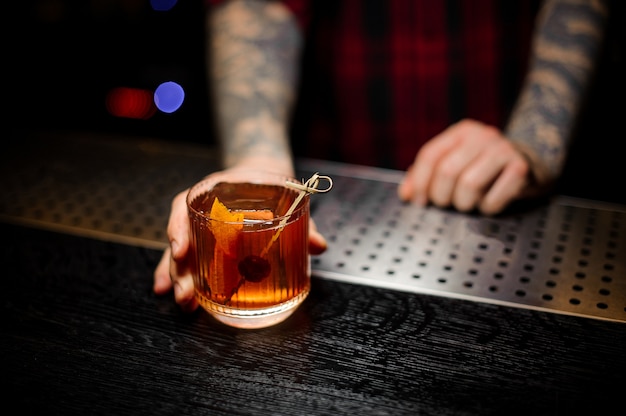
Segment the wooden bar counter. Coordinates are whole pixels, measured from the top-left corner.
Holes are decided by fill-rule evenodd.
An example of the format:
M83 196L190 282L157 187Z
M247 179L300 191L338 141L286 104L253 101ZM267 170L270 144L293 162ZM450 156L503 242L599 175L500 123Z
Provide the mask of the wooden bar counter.
M449 292L378 283L379 271L371 283L348 277L354 273L328 270L326 265L338 265L333 258L315 263L311 294L291 318L277 326L259 330L238 330L218 324L206 312L181 313L171 295L159 297L152 292L152 274L166 242L164 232L172 196L215 167L212 155L145 141L84 140L68 137L29 143L2 157L3 196L0 202L4 282L0 295L1 314L0 361L4 414L249 415L536 415L619 414L626 390L626 327L624 323L624 224L608 230L596 224L596 235L607 231L617 243L609 272L611 293L608 309L617 305L616 319L556 310L533 303L472 296L455 290L448 275ZM514 249L508 256L514 268L516 244L492 238L491 246ZM351 231L346 226L330 243L338 242ZM377 240L371 229L363 237L364 242ZM558 285L552 292L555 296L566 287ZM323 196L315 209L324 211ZM622 219L621 207L615 208L616 218ZM132 217L138 210L149 214ZM133 199L130 209L123 201Z

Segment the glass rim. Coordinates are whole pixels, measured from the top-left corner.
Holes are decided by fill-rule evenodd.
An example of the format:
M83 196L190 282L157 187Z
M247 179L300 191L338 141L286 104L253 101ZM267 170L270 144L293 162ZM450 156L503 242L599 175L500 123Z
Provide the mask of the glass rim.
M190 187L185 196L185 201L187 208L188 214L192 213L196 216L200 217L208 221L214 221L225 224L234 225L250 225L254 224L277 225L283 220L288 217L292 217L303 210L308 205L310 196L311 195L307 194L289 216L285 213L268 220L253 220L233 221L224 221L210 216L210 212L198 210L191 205L192 200L191 197L195 190L197 193L194 198L205 192L209 192L216 185L220 183L245 183L262 185L267 184L281 186L296 195L300 192L296 189L291 189L283 183L290 182L302 185L301 181L291 176L275 172L256 169L243 169L234 171L219 171L208 175ZM277 180L277 182L268 182L263 180L263 177L271 177ZM207 183L212 183L211 186L206 186ZM255 175L261 175L261 177L255 177Z

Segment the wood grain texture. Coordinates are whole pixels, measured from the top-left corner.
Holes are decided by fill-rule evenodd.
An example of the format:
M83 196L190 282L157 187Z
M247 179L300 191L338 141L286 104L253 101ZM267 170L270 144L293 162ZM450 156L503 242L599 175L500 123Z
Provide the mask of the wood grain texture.
M213 415L540 415L615 414L608 410L622 399L626 382L626 326L617 323L399 292L314 278L312 294L291 318L276 327L249 331L225 328L201 311L187 316L178 310L171 295L159 297L151 293L152 273L161 253L157 251L24 228L2 225L4 284L0 296L2 331L0 346L3 404L12 413L86 414Z

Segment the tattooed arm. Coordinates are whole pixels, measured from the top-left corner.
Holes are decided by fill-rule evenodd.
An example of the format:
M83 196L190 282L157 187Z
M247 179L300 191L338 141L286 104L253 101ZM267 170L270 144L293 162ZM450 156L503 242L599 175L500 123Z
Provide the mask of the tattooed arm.
M475 120L464 120L451 126L423 146L398 189L399 197L423 205L429 202L442 207L452 206L461 211L478 210L487 215L498 214L515 200L547 193L561 174L574 124L594 68L602 41L607 11L603 0L546 0L537 19L531 54L531 63L524 86L505 132Z
M562 172L574 126L600 51L608 12L606 2L599 0L554 0L545 2L538 18L532 50L531 63L526 81L506 130L507 137L515 143L530 161L534 183L540 188L552 185Z
M244 1L226 2L207 16L209 50L208 75L213 91L213 106L216 112L216 122L225 168L255 166L273 169L293 176L293 163L288 136L288 122L294 98L302 36L294 18L286 8L278 2Z

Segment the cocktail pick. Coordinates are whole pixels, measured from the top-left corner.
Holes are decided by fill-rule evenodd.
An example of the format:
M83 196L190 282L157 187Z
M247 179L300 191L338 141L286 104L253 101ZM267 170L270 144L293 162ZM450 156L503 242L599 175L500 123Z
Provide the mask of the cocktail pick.
M301 191L298 195L282 218L274 234L271 239L259 255L249 255L239 262L238 266L238 270L241 275L239 282L225 301L225 305L229 304L232 298L238 291L241 286L247 281L256 283L261 281L267 277L271 271L271 265L265 257L273 244L277 240L285 225L298 205L307 194L320 193L324 193L331 190L333 183L331 177L314 173L309 179L301 184L289 181L284 182L286 186ZM328 187L321 189L317 188L322 180L327 181Z
M261 253L261 257L265 256L273 244L278 238L285 225L300 202L307 194L320 193L325 193L331 190L333 184L332 180L329 176L321 175L316 172L306 181L301 184L289 181L285 182L285 186L299 190L300 192L285 214L272 238L268 243ZM318 188L321 180L324 180L328 182L328 186L322 190Z

